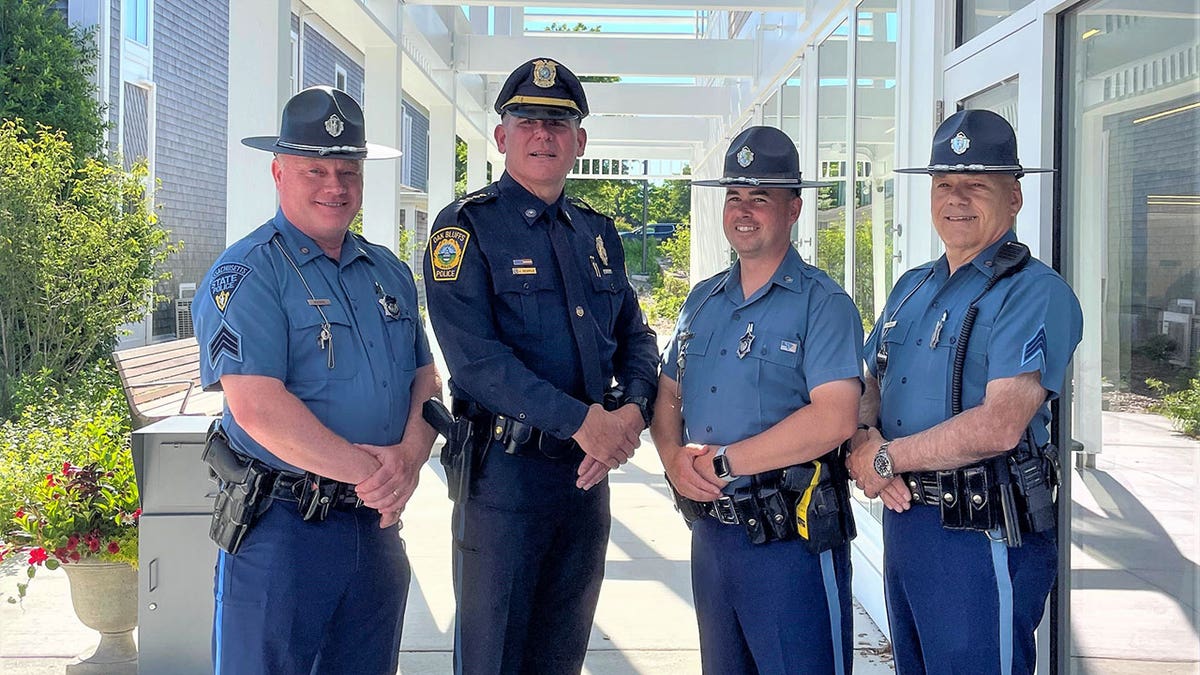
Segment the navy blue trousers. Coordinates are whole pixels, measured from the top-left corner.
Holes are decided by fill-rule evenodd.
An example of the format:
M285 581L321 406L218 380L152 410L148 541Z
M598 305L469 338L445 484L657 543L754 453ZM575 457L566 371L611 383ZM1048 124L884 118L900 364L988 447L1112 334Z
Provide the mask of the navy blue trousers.
M1057 572L1056 533L1024 534L1022 547L1012 548L989 540L987 532L943 529L938 508L918 505L901 515L886 509L883 522L886 603L897 673L902 675L935 674L989 674L1032 673L1036 665L1034 632L1040 621Z
M213 640L214 667L216 675L350 673L392 675L397 672L402 625L410 578L410 566L397 527L379 529L379 513L366 507L348 511L331 510L324 522L302 522L294 502L275 501L247 535L235 556L220 550L216 565Z
M789 675L850 673L852 666L853 624L850 555L848 543L818 556L808 552L801 540L752 545L743 528L705 518L692 525L692 585L699 627L703 673L714 675L766 674Z
M507 455L497 446L492 446L475 478L470 500L454 507L454 561L456 604L454 672L475 675L527 673L542 675L578 674L582 668L604 572L604 558L610 531L609 490L607 479L586 492L575 487L577 463Z

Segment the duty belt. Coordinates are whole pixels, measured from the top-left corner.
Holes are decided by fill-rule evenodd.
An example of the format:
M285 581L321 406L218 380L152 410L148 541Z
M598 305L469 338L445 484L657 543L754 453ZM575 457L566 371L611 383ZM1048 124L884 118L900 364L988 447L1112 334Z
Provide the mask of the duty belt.
M270 493L272 498L294 502L301 502L301 495L305 489L315 489L307 476L280 471L275 474L274 484ZM330 508L341 510L351 510L362 506L362 501L358 498L353 485L321 478L322 483L332 494L323 498L329 499Z
M488 429L490 440L502 444L506 453L513 455L539 457L557 460L577 461L583 456L582 450L574 440L570 439L563 440L523 422L506 415L494 414L473 402L454 399L452 407L454 415L465 416L478 426Z

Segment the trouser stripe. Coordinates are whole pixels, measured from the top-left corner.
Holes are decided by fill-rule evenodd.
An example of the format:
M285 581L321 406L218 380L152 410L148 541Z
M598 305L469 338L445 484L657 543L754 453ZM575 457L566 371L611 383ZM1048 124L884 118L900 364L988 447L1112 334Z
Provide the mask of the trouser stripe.
M833 553L830 549L820 554L820 559L822 574L829 614L835 669L836 675L845 675L845 666L843 660L842 629L841 603L833 561Z
M1011 675L1013 658L1013 588L1008 566L1008 551L1007 546L997 531L989 532L991 553L996 580L998 599L998 617L1000 666L1002 675Z

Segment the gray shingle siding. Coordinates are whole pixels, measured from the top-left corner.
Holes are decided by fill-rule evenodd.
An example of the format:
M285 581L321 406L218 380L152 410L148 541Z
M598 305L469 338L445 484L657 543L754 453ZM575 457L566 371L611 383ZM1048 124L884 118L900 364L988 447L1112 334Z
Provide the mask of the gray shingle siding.
M322 35L312 26L306 24L304 34L302 88L319 85L333 86L335 82L335 66L339 66L346 71L346 91L361 103L363 97L364 69L354 58L340 49Z
M162 184L156 196L161 224L171 232L171 241L186 241L184 248L166 262L173 276L159 291L170 298L176 297L179 283L198 283L225 246L227 169L228 51L229 10L227 0L191 0L187 2L155 2L155 42L153 72L157 87L156 174ZM154 335L174 332L174 304L168 301L154 313Z
M428 138L429 124L428 114L407 100L403 100L402 104L405 114L410 116L412 122L410 138L406 139L405 152L410 153L411 165L411 174L405 177L406 184L421 191L427 191L428 185L428 166L429 142Z
M112 0L111 4L109 52L109 90L107 94L107 100L109 117L108 142L110 152L115 152L118 147L119 110L121 78L120 73L122 39L121 18L121 0Z

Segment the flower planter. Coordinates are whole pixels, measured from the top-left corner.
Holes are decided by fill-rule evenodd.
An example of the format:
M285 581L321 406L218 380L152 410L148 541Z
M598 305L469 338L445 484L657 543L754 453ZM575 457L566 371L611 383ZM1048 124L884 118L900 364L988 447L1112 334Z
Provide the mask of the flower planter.
M137 675L137 650L131 633L137 625L137 572L129 563L114 563L85 559L78 562L62 565L70 584L72 603L78 617L83 624L101 633L101 640L94 653L79 663L68 665L65 671L72 675L83 675L102 672L106 675Z

